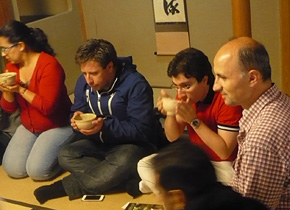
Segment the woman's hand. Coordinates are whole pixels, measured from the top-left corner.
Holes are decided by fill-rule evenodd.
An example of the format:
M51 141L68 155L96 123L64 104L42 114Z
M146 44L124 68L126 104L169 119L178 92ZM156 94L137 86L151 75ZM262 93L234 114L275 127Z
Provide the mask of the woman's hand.
M0 85L0 89L2 92L11 93L15 93L13 92L19 93L20 87L18 84L9 86Z

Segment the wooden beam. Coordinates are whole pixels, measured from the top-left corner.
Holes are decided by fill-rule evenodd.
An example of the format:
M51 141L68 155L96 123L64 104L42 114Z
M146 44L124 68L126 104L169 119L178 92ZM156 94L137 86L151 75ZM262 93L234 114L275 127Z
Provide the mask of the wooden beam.
M4 25L10 20L14 18L13 8L12 5L12 1L10 0L1 0L0 3L0 28Z
M281 40L281 57L282 87L282 91L290 96L290 0L280 0L280 20Z
M85 24L84 13L82 4L82 0L78 0L79 13L80 13L81 26L83 38L84 41L87 40L86 26Z
M14 15L13 11L12 2L11 0L0 0L0 28L4 26L9 20L14 19ZM4 69L4 68L6 60L5 61L1 55L0 58L0 74Z
M252 36L251 31L251 17L250 4L250 0L232 0L232 8L233 28L233 35L236 39L236 37L246 36L250 37Z

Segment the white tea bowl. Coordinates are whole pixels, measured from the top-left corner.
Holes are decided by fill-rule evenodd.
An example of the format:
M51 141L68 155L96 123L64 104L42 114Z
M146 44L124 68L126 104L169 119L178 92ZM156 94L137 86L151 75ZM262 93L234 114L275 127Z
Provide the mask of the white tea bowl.
M175 112L176 106L178 102L177 100L171 98L165 97L163 97L162 100L163 105L163 109L166 111L167 115L175 115Z
M8 72L4 73L1 73L0 76L0 85L7 86L14 85L16 82L16 77L17 73L15 72Z
M92 113L84 113L79 115L74 118L76 124L79 129L91 129L93 126L92 121L96 119L96 115Z

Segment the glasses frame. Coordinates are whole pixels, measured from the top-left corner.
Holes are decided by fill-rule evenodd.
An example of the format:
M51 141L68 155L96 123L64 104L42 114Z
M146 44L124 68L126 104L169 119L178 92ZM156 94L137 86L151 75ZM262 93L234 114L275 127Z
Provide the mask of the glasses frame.
M192 86L193 85L185 84L181 85L183 86L179 86L175 84L173 84L170 86L173 90L174 88L177 92L179 90L185 92L189 90Z
M7 50L8 51L12 48L18 45L19 43L20 42L16 42L11 45L5 48L1 47L1 53L7 54Z

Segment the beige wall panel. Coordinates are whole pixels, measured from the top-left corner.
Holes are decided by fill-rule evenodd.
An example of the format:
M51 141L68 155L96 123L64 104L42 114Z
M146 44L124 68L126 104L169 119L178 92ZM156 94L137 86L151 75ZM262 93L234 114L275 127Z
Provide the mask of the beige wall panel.
M265 45L265 46L268 51L272 68L272 80L277 84L280 89L282 88L281 59L281 47L280 32L280 28L279 1L267 0L251 0L251 8L252 30L252 37L260 42Z
M87 34L87 38L102 38L111 41L115 46L120 56L133 55L139 71L148 79L151 85L156 86L170 86L171 81L167 76L166 72L168 64L173 56L158 56L154 55L156 48L154 22L152 0L146 0L137 1L127 0L120 1L110 0L82 0L85 18ZM227 41L233 36L231 0L186 0L187 7L190 42L192 47L196 47L208 55L211 64L215 54L220 46ZM252 37L265 44L271 57L271 62L273 69L273 81L280 85L281 81L280 74L279 19L279 1L267 0L253 0L251 3L252 27Z
M77 49L83 42L82 35L80 18L77 0L71 0L71 5L69 11L60 14L35 21L27 24L31 27L38 27L42 29L47 34L49 41L51 45L54 49L57 55L56 56L59 61L62 65L66 73L66 83L69 93L72 93L77 79L81 73L78 65L76 65L74 59L75 53Z
M127 0L119 1L109 0L105 1L101 0L82 0L83 5L88 38L102 38L111 41L115 46L120 56L133 55L139 71L148 79L151 85L156 86L170 86L171 81L167 76L166 72L168 64L174 56L158 56L154 55L156 48L154 22L152 0L135 1ZM231 3L227 1L192 0L187 2L188 19L190 40L193 47L199 48L209 55L210 62L214 55L220 45L232 36L231 7Z

